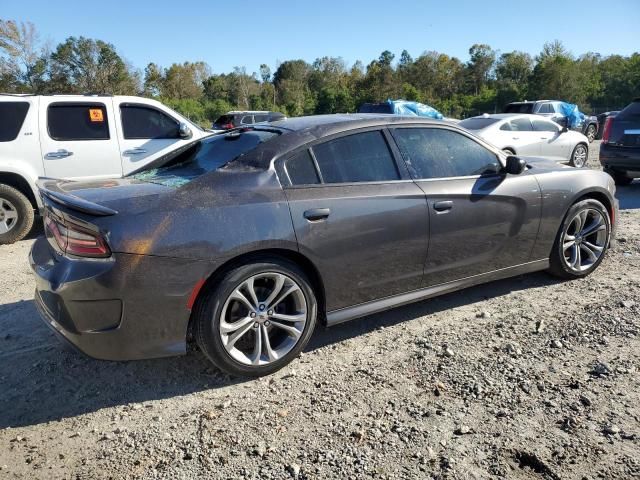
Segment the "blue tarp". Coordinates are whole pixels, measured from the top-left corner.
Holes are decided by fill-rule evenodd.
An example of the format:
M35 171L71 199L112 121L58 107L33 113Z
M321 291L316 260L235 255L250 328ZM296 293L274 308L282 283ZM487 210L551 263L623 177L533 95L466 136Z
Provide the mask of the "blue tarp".
M566 117L568 121L568 128L576 128L581 126L584 122L585 118L585 114L579 111L577 105L566 102L560 102L561 110L562 115Z
M392 100L390 99L386 101L391 105L394 114L401 115L414 116L427 117L437 119L443 119L444 117L439 111L427 105L417 102L401 100Z

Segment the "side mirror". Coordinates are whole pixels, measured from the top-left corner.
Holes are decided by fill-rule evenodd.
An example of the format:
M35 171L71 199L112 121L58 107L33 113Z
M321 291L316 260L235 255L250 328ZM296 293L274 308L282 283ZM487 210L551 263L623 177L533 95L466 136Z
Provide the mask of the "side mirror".
M190 128L186 123L182 122L179 125L179 136L184 139L190 139L192 136L192 132Z
M515 156L508 156L506 160L506 165L504 171L509 174L518 175L524 172L526 168L526 164L525 160Z

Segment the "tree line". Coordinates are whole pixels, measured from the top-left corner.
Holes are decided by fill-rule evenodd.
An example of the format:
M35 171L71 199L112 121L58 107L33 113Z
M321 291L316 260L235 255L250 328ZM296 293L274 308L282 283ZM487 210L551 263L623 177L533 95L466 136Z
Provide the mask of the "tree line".
M310 63L300 59L282 61L273 72L267 64L260 65L258 71L251 73L242 65L227 73L214 73L205 62L174 63L167 68L151 62L141 71L126 61L110 42L83 37L70 37L53 48L41 42L33 23L0 19L0 92L45 94L56 93L97 93L146 96L156 98L197 122L207 125L221 114L233 109L272 110L291 116L356 111L360 103L384 101L389 98L419 101L431 105L446 115L461 118L484 112L495 112L511 101L527 99L560 99L575 103L587 113L622 107L640 94L640 51L628 56L591 53L574 56L559 41L547 42L537 56L518 51L501 53L484 44L475 44L470 47L467 63L443 53L427 50L415 59L404 49L398 58L387 49L366 65L359 60L350 66L340 57L321 57Z

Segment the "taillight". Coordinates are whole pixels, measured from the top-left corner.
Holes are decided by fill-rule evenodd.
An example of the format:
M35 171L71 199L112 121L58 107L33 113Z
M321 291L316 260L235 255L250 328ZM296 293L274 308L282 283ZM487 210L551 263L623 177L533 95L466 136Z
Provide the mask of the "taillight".
M610 134L613 121L613 117L607 117L605 121L602 138L602 143L609 143Z
M103 238L99 233L93 232L68 222L60 221L46 214L45 219L45 227L63 253L83 257L103 258L111 256L111 251Z

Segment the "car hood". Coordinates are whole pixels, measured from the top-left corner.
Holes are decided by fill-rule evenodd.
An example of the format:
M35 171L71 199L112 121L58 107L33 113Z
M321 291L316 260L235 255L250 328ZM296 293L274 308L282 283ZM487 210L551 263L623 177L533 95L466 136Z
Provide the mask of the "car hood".
M573 169L575 168L562 164L558 163L552 160L546 158L536 157L527 157L521 156L520 158L524 159L527 164L527 168L531 170L535 170L536 172L561 171L565 171L568 169Z

